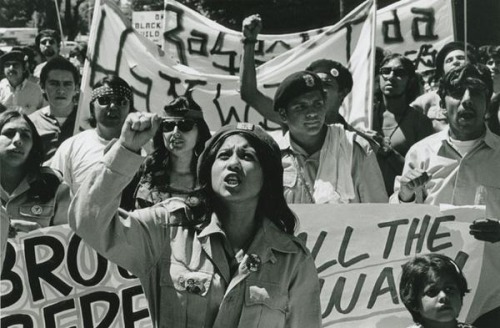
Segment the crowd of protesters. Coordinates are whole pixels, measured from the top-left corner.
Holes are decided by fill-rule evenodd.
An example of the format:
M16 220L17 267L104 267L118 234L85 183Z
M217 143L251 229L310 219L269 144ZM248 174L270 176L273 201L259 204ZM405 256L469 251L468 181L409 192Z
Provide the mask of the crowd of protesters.
M90 105L91 129L75 134L78 92L87 48L81 44L66 58L59 55L61 38L55 30L43 30L37 35L34 47L17 47L0 56L0 126L1 266L6 255L6 238L43 227L69 223L71 228L102 255L135 274L142 281L154 326L275 327L319 327L321 320L318 277L311 254L294 234L297 219L287 204L411 203L473 205L480 199L486 207L488 217L474 221L469 232L483 244L493 270L500 268L500 222L500 46L468 46L460 42L449 42L437 54L435 72L425 88L413 62L401 54L384 54L376 61L376 84L372 130L353 128L339 113L344 99L357 85L347 67L328 58L314 61L302 71L292 72L281 82L272 100L257 88L255 45L263 23L257 14L244 19L240 78L242 99L269 120L281 125L283 134L272 137L259 127L249 123L225 126L212 135L204 118L203 105L195 102L190 92L166 104L161 114L144 113L134 107L132 86L116 75L105 75L93 87ZM413 259L404 266L400 289L401 298L418 327L469 327L456 321L468 286L460 268L448 257L434 254ZM500 308L492 308L474 323L477 328L492 327L500 321ZM486 300L500 300L495 289L477 285ZM253 271L249 299L241 282ZM438 314L433 309L450 298L449 309ZM267 295L260 295L262 286L268 286ZM152 138L152 152L145 150Z

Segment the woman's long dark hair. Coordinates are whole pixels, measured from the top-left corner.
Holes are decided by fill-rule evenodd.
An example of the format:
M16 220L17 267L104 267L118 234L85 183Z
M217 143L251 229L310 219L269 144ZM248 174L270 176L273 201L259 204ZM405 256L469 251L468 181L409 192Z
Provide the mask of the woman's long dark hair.
M396 59L400 61L403 67L407 73L408 79L405 92L406 101L408 105L420 95L420 90L418 77L415 68L414 64L411 60L404 56L398 53L391 53L383 58L379 66L380 68L390 61ZM382 90L378 89L375 94L378 101L383 101L383 95Z
M165 144L162 128L158 130L153 138L153 152L146 159L140 170L141 178L141 182L149 182L151 186L165 186L169 184L167 172L169 168L169 163L170 153ZM211 134L209 128L205 120L201 118L202 119L192 119L195 121L198 131L197 141L193 150L193 155L190 168L196 180L196 170L198 158L205 146L206 141L211 138ZM185 97L178 97L173 103L179 104L179 102L183 102L191 107L196 106L194 102ZM198 107L200 113L202 109Z
M198 169L199 175L198 177L200 186L207 198L207 203L210 207L206 211L212 211L217 205L217 200L213 191L211 183L211 169L217 153L224 142L229 136L237 134L243 136L255 150L263 171L263 185L259 197L257 212L257 216L265 216L269 219L281 230L289 234L293 234L297 226L298 222L295 215L288 206L284 197L283 176L283 169L278 148L276 154L268 152L269 146L263 146L263 142L252 135L234 129L234 132L226 133L215 142L211 144L210 149L206 149L207 154L199 163Z
M38 199L43 202L45 202L53 198L57 189L61 182L60 178L54 174L48 172L42 172L42 165L45 155L42 139L37 131L35 126L28 116L17 111L8 111L0 114L0 132L7 123L15 119L22 119L27 123L31 131L32 137L32 147L24 164L25 174L36 176L37 178L31 181L30 184L29 197Z
M10 111L7 111L0 114L0 132L5 125L9 122L15 119L21 119L25 121L28 125L31 131L33 144L29 154L25 162L25 167L26 172L39 172L45 156L42 139L37 131L35 126L29 117L26 115L14 110Z

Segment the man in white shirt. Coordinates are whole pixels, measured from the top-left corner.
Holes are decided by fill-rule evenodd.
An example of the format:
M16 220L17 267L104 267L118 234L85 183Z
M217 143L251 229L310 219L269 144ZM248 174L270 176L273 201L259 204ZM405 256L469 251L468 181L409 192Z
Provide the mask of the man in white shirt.
M486 206L486 214L489 218L476 220L471 226L470 234L480 241L486 241L483 262L482 272L494 272L500 277L500 225L497 219L500 218L500 138L486 128L484 117L492 95L492 80L489 70L483 65L465 64L448 72L441 81L438 93L441 100L440 105L445 111L449 124L448 128L424 139L412 146L406 156L402 177L396 177L395 192L391 197L391 202L411 202L433 204L473 205L479 203ZM500 287L495 280L476 287L476 295L482 295L481 299L474 299L485 315L474 323L474 327L496 327L500 321Z
M43 106L44 102L42 91L38 85L28 79L29 75L28 64L28 54L19 49L14 49L0 57L0 67L5 76L0 82L0 103L8 110L19 110L26 114L30 114Z

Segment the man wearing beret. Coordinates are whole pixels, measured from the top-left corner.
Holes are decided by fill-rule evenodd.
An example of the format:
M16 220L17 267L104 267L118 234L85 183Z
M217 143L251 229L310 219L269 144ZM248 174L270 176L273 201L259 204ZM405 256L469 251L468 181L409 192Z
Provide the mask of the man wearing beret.
M28 55L20 49L14 49L0 57L0 67L6 77L0 81L0 102L6 109L10 110L12 109L19 110L28 115L44 105L44 99L40 87L35 83L29 80L28 59Z
M35 67L34 74L35 78L40 78L41 70L50 59L54 58L59 55L60 49L61 37L57 31L49 29L40 31L35 39L35 43L41 53L46 60Z
M284 125L278 113L273 110L273 100L258 90L257 86L255 64L255 44L257 41L257 37L262 27L261 19L259 15L251 15L243 20L243 52L240 71L241 91L241 98L248 104L268 120L278 124ZM321 59L313 62L305 69L315 73L321 78L326 95L326 124L341 123L346 130L354 131L364 137L369 138L349 125L339 112L340 106L347 95L351 92L353 85L353 81L352 76L348 69L338 62L327 59Z
M360 203L387 202L387 197L381 172L374 153L368 142L351 131L346 131L341 124L335 124L329 125L325 123L326 113L326 96L321 79L315 73L307 71L300 71L290 75L282 81L276 92L274 100L274 109L290 130L278 141L282 155L282 162L284 169L284 181L285 197L288 203Z
M441 80L438 92L441 100L440 104L447 116L449 127L420 141L412 146L407 153L402 176L395 179L395 192L391 197L391 202L410 202L432 204L472 205L477 204L486 205L486 215L490 218L477 220L470 226L470 233L478 240L485 241L481 275L490 276L492 280L484 279L475 290L476 295L483 295L473 300L476 308L473 320L483 313L481 318L474 323L474 327L497 327L500 320L500 286L497 282L500 275L500 225L498 221L500 217L500 138L487 129L484 117L487 110L492 92L492 81L490 72L486 66L467 64L449 70Z

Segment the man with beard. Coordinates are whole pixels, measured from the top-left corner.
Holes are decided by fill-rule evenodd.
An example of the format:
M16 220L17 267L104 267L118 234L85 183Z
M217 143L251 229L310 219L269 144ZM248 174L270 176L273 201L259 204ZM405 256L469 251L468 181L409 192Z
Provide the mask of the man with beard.
M486 206L486 216L500 218L500 138L486 128L484 117L492 95L492 81L490 71L483 65L466 64L451 70L442 78L438 92L449 123L449 127L420 141L411 147L407 154L402 176L396 179L395 192L391 197L391 202L411 202L433 204L471 205L481 203ZM497 219L477 219L470 227L470 233L478 240L485 241L483 265L481 269L481 275L496 277L500 276L500 225ZM474 302L479 307L478 314L485 314L473 323L477 328L497 326L500 319L500 285L483 278L475 291L476 295Z
M33 74L35 78L40 78L41 71L48 61L53 58L59 55L60 49L61 38L58 32L50 29L46 29L41 31L35 38L35 43L43 57L45 58L45 61L41 63L36 66Z
M0 67L5 77L0 82L0 103L8 110L14 109L19 110L25 114L29 114L40 108L44 105L44 100L42 95L42 91L38 85L28 79L29 75L28 64L28 55L20 49L14 49L0 57Z
M31 114L30 118L36 126L38 132L42 138L43 143L46 154L45 161L49 160L54 154L56 150L62 142L73 135L75 124L77 108L77 104L76 97L78 93L79 79L79 73L75 66L63 57L58 56L49 60L42 70L40 77L40 84L44 95L49 105L38 110Z
M95 164L102 159L111 141L119 137L124 122L127 116L133 110L133 97L132 90L126 81L114 75L107 75L94 85L90 105L91 118L90 125L94 128L79 133L63 142L49 163L51 167L62 172L64 180L70 187L73 194L75 193ZM122 193L122 200L121 207L127 209L133 209L133 194L137 181L132 181L128 188Z

